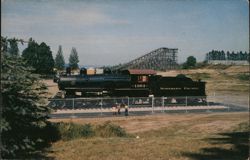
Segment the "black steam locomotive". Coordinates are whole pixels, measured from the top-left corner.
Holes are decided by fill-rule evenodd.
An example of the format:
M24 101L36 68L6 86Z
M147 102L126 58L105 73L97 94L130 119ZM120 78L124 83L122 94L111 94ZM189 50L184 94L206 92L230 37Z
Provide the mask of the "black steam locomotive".
M168 97L179 96L205 96L205 82L199 81L195 81L183 75L179 75L175 77L164 77L156 74L155 70L146 70L130 69L117 72L113 73L108 69L104 69L103 74L98 74L88 75L86 69L81 69L80 74L76 75L70 75L70 72L57 78L58 86L60 90L67 94L65 96L73 95L77 94L77 95L85 97L92 96L106 96L121 97L125 96L134 97L148 97L149 95L153 95L156 97L160 97L164 96Z

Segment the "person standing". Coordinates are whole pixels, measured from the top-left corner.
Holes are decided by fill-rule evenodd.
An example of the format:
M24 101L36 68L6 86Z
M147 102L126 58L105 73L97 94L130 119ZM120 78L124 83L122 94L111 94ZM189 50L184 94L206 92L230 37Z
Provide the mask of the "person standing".
M118 103L117 108L117 112L119 116L121 113L120 111L121 107Z
M125 116L128 116L128 107L129 106L125 105Z
M112 108L113 116L116 115L116 106L113 106Z

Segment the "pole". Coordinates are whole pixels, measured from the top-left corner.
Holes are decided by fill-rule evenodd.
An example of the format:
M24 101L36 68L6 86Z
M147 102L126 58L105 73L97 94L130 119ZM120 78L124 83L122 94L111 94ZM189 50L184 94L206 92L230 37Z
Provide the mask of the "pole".
M129 113L129 106L130 100L128 96L128 98L128 115Z
M152 115L154 112L154 97L152 97Z
M128 96L128 108L129 106L130 100Z
M101 117L103 114L103 110L102 112L103 108L103 98L101 98Z
M207 100L207 107L209 108L209 104L208 97ZM207 108L207 112L209 112L209 109L208 109Z
M164 97L162 97L162 112L166 111L164 109Z
M226 103L228 109L228 113L230 111L229 104L230 103ZM228 98L228 97L227 95L226 98L226 102Z
M250 101L250 99L248 95L248 113L250 110L250 105L249 107Z
M75 118L74 111L75 106L73 105L75 105L74 98L72 100L72 107L73 109L72 118Z
M185 98L186 111L187 114L187 95Z

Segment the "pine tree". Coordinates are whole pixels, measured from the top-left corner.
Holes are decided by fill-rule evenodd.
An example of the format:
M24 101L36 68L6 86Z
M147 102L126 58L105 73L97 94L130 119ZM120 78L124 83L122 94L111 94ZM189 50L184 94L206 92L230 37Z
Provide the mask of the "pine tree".
M32 74L30 68L26 64L21 57L15 56L10 56L10 54L3 54L3 50L1 47L1 94L2 102L1 106L2 110L2 116L0 121L1 131L2 145L0 149L1 151L1 157L4 159L22 159L26 157L33 151L35 151L36 147L40 144L42 144L43 139L41 134L41 130L46 127L47 122L46 120L48 117L49 108L45 106L44 101L44 95L46 92L46 87L41 82L38 75Z
M44 74L48 74L53 72L54 64L54 60L49 46L47 46L43 41L40 45L34 41L35 40L30 39L28 45L29 46L25 49L24 50L22 55L25 60L26 60L27 64L31 66L35 69L35 73Z
M11 39L9 40L10 46L9 51L10 55L14 56L18 56L19 55L19 51L18 46L16 39Z
M59 45L59 48L55 58L55 68L59 70L63 70L64 68L65 62L63 54L62 47L63 46Z
M75 48L73 47L71 51L71 52L69 59L69 64L72 69L77 69L78 67L78 62L79 62L78 58L78 54Z
M2 51L4 55L6 55L8 51L8 41L6 37L1 37L1 53Z

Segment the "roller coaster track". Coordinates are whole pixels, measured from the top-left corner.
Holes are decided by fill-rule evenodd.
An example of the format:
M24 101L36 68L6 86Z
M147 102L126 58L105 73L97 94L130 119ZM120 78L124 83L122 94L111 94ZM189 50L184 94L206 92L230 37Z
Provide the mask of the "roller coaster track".
M134 69L147 69L162 70L175 69L177 66L177 55L178 49L176 48L159 48L157 49L152 51L127 63L120 65L115 66L114 65L113 70Z

